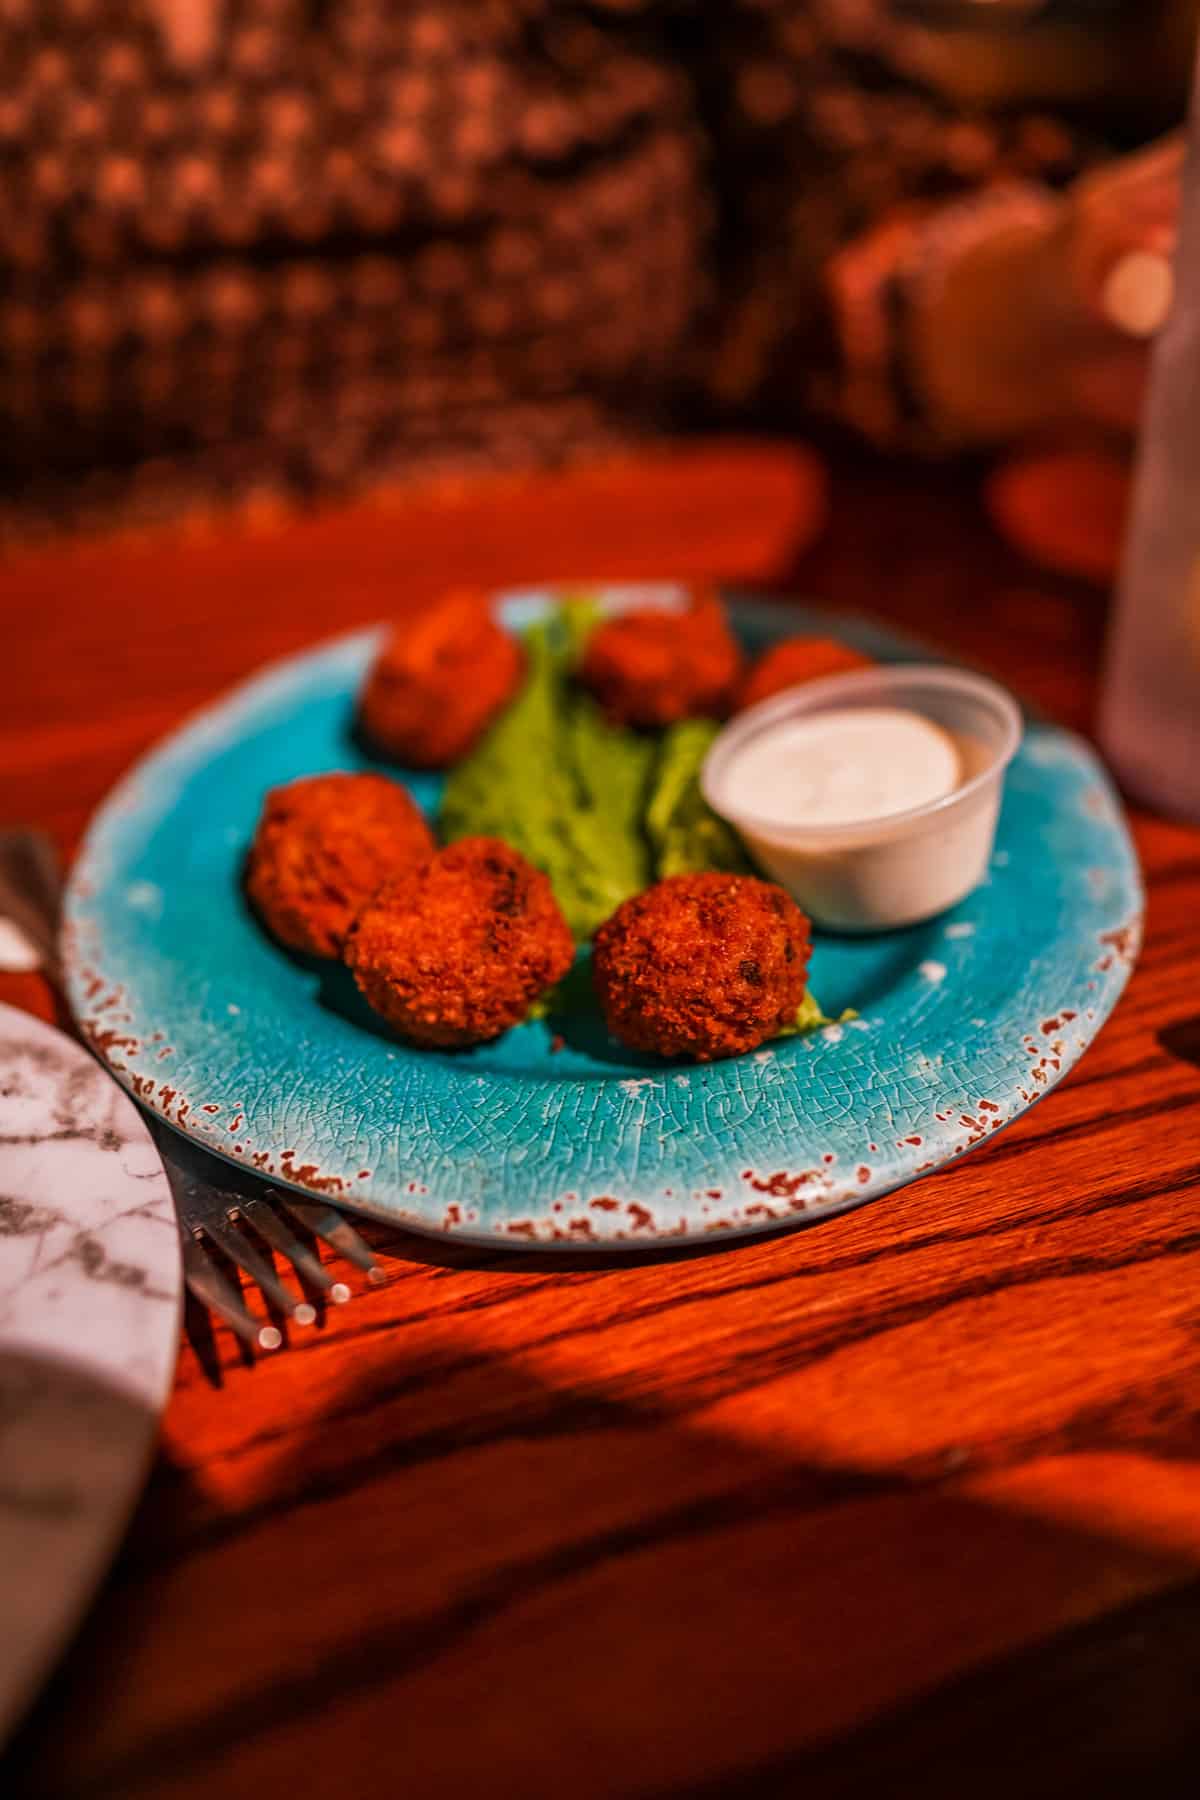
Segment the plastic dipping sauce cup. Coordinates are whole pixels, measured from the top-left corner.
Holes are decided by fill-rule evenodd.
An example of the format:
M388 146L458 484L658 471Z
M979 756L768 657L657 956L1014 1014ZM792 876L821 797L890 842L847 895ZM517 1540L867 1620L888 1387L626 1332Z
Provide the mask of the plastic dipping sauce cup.
M1005 770L1020 744L1021 711L1008 691L982 676L939 665L894 665L823 678L786 691L740 714L717 737L702 768L701 785L707 803L736 829L757 863L790 892L817 924L837 930L863 933L917 923L954 906L984 878L993 845ZM854 794L864 795L863 816L854 817Z

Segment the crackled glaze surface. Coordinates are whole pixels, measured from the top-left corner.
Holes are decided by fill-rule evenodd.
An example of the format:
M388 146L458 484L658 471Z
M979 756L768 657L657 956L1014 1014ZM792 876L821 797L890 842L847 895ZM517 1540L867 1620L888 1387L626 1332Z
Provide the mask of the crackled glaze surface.
M128 1098L81 1046L23 1013L0 1006L0 1583L4 1621L0 1636L0 1736L15 1721L90 1596L140 1485L176 1359L180 1295L178 1242L167 1178L144 1123Z
M819 939L811 979L827 1011L858 1010L854 1023L708 1067L672 1067L625 1052L606 1038L597 1017L529 1025L464 1055L417 1052L382 1034L339 969L320 974L284 956L258 929L240 897L240 865L266 788L300 774L366 763L348 735L352 698L375 639L362 633L268 670L188 725L134 771L94 821L70 894L66 941L73 1005L112 1067L146 1105L232 1160L378 1215L479 1241L616 1247L756 1231L827 1214L893 1188L966 1152L1024 1111L1075 1063L1116 1001L1139 947L1142 896L1136 861L1109 781L1083 741L1050 725L1032 723L1009 777L989 881L947 918L875 939ZM868 625L739 600L734 623L750 648L790 631L832 629L879 656L905 657L910 648ZM510 621L526 621L548 602L528 594L507 602ZM436 780L411 782L422 805L436 804Z

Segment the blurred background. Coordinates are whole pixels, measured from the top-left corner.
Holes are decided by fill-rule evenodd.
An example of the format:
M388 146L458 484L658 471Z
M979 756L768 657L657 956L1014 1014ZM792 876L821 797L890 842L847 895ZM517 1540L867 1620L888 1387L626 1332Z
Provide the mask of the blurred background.
M1120 520L1122 460L1140 400L1146 344L1165 307L1180 157L1170 132L1184 117L1195 0L720 0L698 7L661 0L431 0L0 0L0 260L0 531L8 542L246 511L272 512L442 474L563 464L679 435L733 431L800 437L843 454L992 462L1069 446L1050 471L1086 510ZM1006 460L988 493L1005 531L1056 531L1071 510ZM1082 553L1106 573L1093 519Z
M656 1298L665 1269L572 1268L562 1276L401 1244L405 1274L312 1356L242 1369L230 1338L219 1392L186 1352L152 1484L125 1558L76 1653L0 1773L5 1796L342 1794L348 1757L364 1797L470 1765L487 1792L560 1793L563 1767L619 1792L592 1745L623 1741L637 1792L672 1767L712 1800L826 1774L839 1793L961 1793L965 1749L972 1790L1048 1796L1111 1791L1111 1772L1194 1768L1198 1595L1194 1358L1200 943L1200 811L1200 162L1176 261L1183 142L1199 0L0 0L0 822L29 821L70 859L98 802L153 742L229 685L332 634L409 616L453 587L672 577L819 601L837 616L868 615L939 657L987 668L1059 725L1094 731L1128 791L1172 812L1131 818L1151 905L1139 974L1083 1074L991 1151L844 1222L838 1248L812 1233L674 1267L679 1309ZM69 1024L42 977L21 961L0 972L0 1000ZM1080 970L1128 956L1134 922L1081 950ZM1104 617L1128 516L1135 518L1113 626ZM1157 346L1134 508L1128 515L1135 440ZM164 940L211 982L208 945L176 942ZM206 804L227 804L216 754Z

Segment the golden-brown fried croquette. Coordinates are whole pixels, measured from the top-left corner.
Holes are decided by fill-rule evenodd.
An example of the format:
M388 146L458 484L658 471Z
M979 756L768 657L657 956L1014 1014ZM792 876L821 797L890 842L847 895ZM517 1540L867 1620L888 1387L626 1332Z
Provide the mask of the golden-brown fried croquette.
M755 878L713 872L669 877L623 903L596 933L593 957L594 980L609 1030L632 1048L702 1061L731 1056L753 1049L795 1018L805 990L810 944L808 920L782 888Z
M372 744L404 765L415 768L444 768L465 757L518 688L525 662L521 646L494 618L486 595L474 590L453 590L425 612L397 626L380 651L366 679L359 703L360 723Z
M291 948L326 957L339 956L347 932L358 911L386 879L425 860L434 850L433 834L403 786L375 773L330 773L297 780L268 792L247 861L245 879L249 899L274 935Z
M738 690L735 710L741 711L787 689L821 677L850 672L874 666L869 657L834 639L818 637L795 637L776 643L763 652L750 667Z
M491 1039L525 1018L532 1003L567 972L575 954L572 936L546 877L499 839L476 837L455 841L422 866L391 881L361 913L345 945L345 959L368 1003L404 1037L421 1045L459 1047Z
M722 716L727 712L741 668L741 653L729 630L718 597L708 589L694 592L690 607L683 613L650 608L618 614L596 627L588 641L579 672L580 681L596 696L607 716L615 723L655 729L695 715Z

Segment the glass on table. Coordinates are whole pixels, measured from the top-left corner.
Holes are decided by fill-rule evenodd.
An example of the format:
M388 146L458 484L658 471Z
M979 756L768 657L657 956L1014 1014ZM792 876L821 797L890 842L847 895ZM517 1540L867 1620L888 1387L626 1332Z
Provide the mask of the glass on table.
M1099 724L1101 742L1120 779L1135 795L1166 811L1200 820L1200 100L1195 83L1181 199L1172 306L1154 347L1136 471L1132 509L1108 645Z

